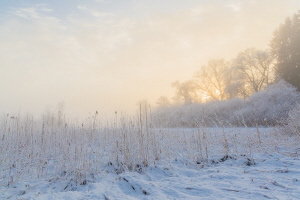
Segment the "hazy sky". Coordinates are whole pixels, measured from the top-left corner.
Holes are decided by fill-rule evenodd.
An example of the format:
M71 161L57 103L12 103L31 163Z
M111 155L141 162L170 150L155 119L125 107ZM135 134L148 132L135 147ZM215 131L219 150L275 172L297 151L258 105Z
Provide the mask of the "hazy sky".
M273 32L286 18L300 9L300 0L151 0L25 0L0 1L0 113L28 112L38 114L48 109L55 109L57 102L65 102L65 112L70 115L77 116L87 116L89 112L94 113L96 109L101 115L109 115L116 110L131 112L136 109L137 102L146 99L153 104L158 97L164 95L172 98L174 91L170 84L176 80L184 81L191 78L196 71L211 58L222 58L231 59L240 51L250 47L255 47L261 49L267 48Z

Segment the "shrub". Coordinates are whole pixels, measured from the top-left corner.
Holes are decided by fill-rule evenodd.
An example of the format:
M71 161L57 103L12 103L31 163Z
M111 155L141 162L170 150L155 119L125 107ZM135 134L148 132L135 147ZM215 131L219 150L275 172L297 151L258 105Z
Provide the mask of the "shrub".
M237 98L221 101L213 101L205 103L197 103L181 105L176 105L165 107L161 107L154 112L155 117L154 118L159 120L160 126L183 127L195 127L203 125L206 126L232 126L230 125L239 126L274 126L289 116L289 111L293 109L299 102L300 98L299 92L296 91L296 88L282 80L270 86L262 91L255 93L245 100Z
M296 135L300 136L300 104L297 105L297 106L290 111L288 115L289 115L288 119L286 120L285 127L288 132L288 133L293 134L298 134Z
M244 117L247 125L253 126L258 125L275 125L279 123L288 117L289 111L293 109L297 104L300 98L300 95L293 86L282 80L277 83L270 86L264 90L253 94L245 102L245 104L241 110L236 112L236 116L240 117Z

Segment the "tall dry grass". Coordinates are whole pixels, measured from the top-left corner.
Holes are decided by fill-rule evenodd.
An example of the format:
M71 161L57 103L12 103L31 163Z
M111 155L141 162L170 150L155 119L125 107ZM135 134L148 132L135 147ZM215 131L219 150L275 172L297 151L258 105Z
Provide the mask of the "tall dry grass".
M213 159L219 159L225 156L236 156L246 155L252 158L254 153L272 151L284 141L282 135L278 135L273 129L267 128L262 129L255 127L232 128L226 125L216 128L207 128L203 121L199 122L196 128L162 128L158 120L153 120L150 107L146 104L140 104L139 110L135 116L128 115L116 112L114 118L106 121L99 121L97 112L82 122L75 120L67 120L64 116L46 115L40 120L36 120L31 116L15 116L5 115L4 123L0 132L0 186L10 186L24 179L47 178L53 180L72 180L77 184L83 184L95 178L100 174L109 172L118 173L125 171L133 171L142 172L143 168L158 165L171 165L175 161L199 168L211 165ZM290 144L290 139L286 137L286 142Z

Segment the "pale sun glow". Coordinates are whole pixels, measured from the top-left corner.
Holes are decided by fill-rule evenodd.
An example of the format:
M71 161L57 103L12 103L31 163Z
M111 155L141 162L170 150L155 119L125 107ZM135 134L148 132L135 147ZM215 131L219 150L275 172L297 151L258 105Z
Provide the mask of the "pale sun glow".
M159 96L165 95L171 99L174 93L171 83L177 80L181 81L189 79L197 69L211 58L220 58L231 59L240 51L250 47L254 47L263 49L267 48L273 32L278 25L288 16L295 12L300 6L299 0L283 1L279 0L253 1L240 1L234 0L224 1L199 1L191 0L183 1L175 0L157 1L143 0L139 1L131 0L119 1L97 0L79 1L51 1L43 0L38 2L31 0L27 1L2 1L0 5L1 9L0 25L0 89L2 93L0 100L0 114L9 113L29 113L39 114L51 109L55 111L57 103L64 102L66 113L73 116L87 116L97 110L101 116L108 116L116 111L134 113L138 102L144 99L154 105Z

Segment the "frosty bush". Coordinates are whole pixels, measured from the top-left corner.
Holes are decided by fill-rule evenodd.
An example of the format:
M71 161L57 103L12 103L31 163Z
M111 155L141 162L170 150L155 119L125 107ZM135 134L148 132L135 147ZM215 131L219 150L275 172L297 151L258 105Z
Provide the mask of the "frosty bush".
M275 125L281 122L282 120L287 118L289 111L293 109L299 102L300 96L295 87L292 86L284 81L279 81L279 82L270 86L264 90L254 94L245 100L237 98L221 101L213 101L205 103L198 103L182 105L177 105L160 108L153 114L157 115L156 119L159 119L161 126L184 127L195 127L203 125L206 126L228 126L232 125L237 126L264 126Z
M300 136L300 105L299 103L296 107L289 112L289 116L287 120L286 119L286 123L285 127L288 132L288 133L293 134L298 134L296 135Z
M275 84L270 86L264 90L259 92L255 93L246 100L242 110L234 112L238 118L243 117L245 120L247 125L252 125L250 126L259 125L275 125L281 122L282 120L287 118L289 111L293 109L297 104L300 98L300 96L295 87L294 87L282 80Z
M160 108L154 112L154 119L159 121L160 126L166 127L188 127L211 126L216 126L232 124L236 121L236 117L234 115L234 111L239 110L244 106L244 100L237 98L224 101L213 101L206 103L199 103L180 105L166 107Z

